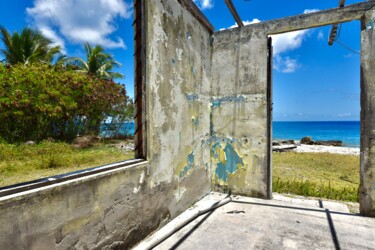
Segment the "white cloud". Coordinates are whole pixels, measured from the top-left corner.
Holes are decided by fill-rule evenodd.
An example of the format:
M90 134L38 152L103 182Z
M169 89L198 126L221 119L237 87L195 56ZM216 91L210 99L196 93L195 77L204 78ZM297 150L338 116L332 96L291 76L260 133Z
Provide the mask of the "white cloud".
M251 21L247 20L242 22L245 24L243 25L248 25L261 22L259 19L255 18ZM236 23L231 26L227 28L222 28L218 29L221 31L222 30L234 28L238 27L238 26Z
M303 13L303 14L307 14L315 12L320 11L319 9L305 9Z
M321 31L320 30L317 36L317 40L319 41L323 41L324 39L324 33Z
M55 46L60 46L62 50L61 52L64 54L66 54L65 48L65 44L64 40L57 35L55 31L46 26L40 26L39 29L45 37L49 38L53 43L50 45Z
M209 9L213 8L214 4L213 5L213 0L194 0L194 4L195 2L199 8L203 10L205 9Z
M287 73L291 73L296 71L300 66L297 59L290 58L289 56L285 57L281 56L281 54L289 52L296 49L300 48L304 39L310 34L308 30L301 30L281 34L273 35L272 36L273 53L274 59L274 69L280 72ZM259 19L255 18L251 21L247 20L242 22L246 25L262 22ZM306 14L316 12L320 9L307 9L302 13ZM235 24L227 28L233 28L238 27L237 24ZM318 34L318 38L324 34ZM219 29L224 30L225 28Z
M64 46L64 38L74 43L90 42L93 46L98 44L108 48L126 48L124 41L120 38L113 39L109 37L117 28L114 22L115 18L129 18L131 15L131 9L130 5L121 0L34 0L34 7L26 9L28 15L31 19L36 27L45 35L51 39L57 44Z
M289 57L286 57L284 58L279 55L275 55L277 56L274 56L274 61L273 68L278 71L284 73L292 73L296 71L300 66L297 59L293 59Z
M280 34L270 36L272 37L273 51L274 55L278 55L278 54L287 52L298 48L301 47L303 39L305 38L308 33L308 30L299 30L301 31L296 31Z

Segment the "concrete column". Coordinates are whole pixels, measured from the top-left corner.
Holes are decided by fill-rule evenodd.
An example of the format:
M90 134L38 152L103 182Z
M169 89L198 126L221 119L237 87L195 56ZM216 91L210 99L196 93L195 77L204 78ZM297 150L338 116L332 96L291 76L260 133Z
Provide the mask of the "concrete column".
M362 19L361 44L361 154L360 175L361 179L360 192L360 211L362 215L375 217L375 33L374 29L375 9L366 12Z

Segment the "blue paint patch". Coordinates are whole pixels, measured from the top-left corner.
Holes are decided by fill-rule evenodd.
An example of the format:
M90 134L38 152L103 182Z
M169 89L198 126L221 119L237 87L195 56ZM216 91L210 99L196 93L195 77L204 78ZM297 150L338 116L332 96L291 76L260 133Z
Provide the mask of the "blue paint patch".
M243 165L241 166L244 167L244 163L242 159L230 144L226 144L225 149L224 147L225 158L225 162L221 161L217 163L217 167L215 171L216 175L217 175L219 180L224 180L222 181L227 182L228 178L228 174L232 174L236 172L238 168L239 165ZM218 144L219 143L215 143L212 148L213 152L214 152ZM219 155L214 153L214 158L219 158Z
M366 25L366 30L374 30L374 25L375 27L374 23L374 19L371 19Z
M195 67L191 65L191 71L194 76L196 75L196 68Z
M211 136L207 141L207 143L211 143L209 144L216 143L221 143L219 142L227 143L231 143L238 142L240 141L236 138L231 138L223 137L215 135Z
M217 98L211 98L211 106L214 107L220 107L222 103L229 102L243 102L247 99L245 97L241 95L242 96L229 96Z
M175 64L176 62L174 58L172 58L172 64Z
M220 107L221 105L221 101L219 100L211 100L211 107Z
M194 164L194 154L193 152L189 154L187 160L188 158L188 164L184 168L180 170L180 178L183 178L187 173L191 168L192 170L192 168Z
M213 146L212 144L212 156L213 154L214 158L218 158L219 156L215 151L216 147L220 147L221 149L221 146L219 142L216 142L216 144L215 142Z
M198 95L196 94L186 94L186 97L188 101L197 101L198 99Z

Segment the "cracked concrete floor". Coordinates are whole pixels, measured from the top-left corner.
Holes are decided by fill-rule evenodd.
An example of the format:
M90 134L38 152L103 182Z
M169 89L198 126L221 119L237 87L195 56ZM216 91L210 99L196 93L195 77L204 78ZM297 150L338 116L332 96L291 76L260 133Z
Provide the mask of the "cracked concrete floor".
M264 249L375 249L375 218L362 217L356 214L350 213L346 205L338 202L290 198L275 194L273 200L265 200L239 196L234 196L231 202L199 217L181 229L153 249ZM195 209L223 199L226 195L218 193L211 193L196 204ZM174 220L165 226L173 226Z

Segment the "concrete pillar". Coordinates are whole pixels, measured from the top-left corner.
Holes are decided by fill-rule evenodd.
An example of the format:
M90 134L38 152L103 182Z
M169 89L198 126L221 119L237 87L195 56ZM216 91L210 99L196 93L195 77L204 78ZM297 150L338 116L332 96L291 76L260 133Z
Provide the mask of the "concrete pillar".
M375 217L375 33L374 29L375 11L375 7L371 10L367 11L362 19L361 44L361 154L360 175L361 179L360 190L360 211L362 215Z

